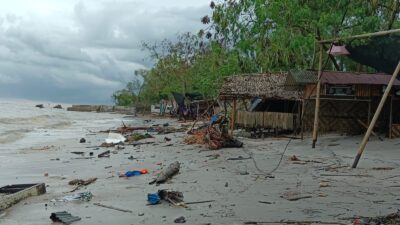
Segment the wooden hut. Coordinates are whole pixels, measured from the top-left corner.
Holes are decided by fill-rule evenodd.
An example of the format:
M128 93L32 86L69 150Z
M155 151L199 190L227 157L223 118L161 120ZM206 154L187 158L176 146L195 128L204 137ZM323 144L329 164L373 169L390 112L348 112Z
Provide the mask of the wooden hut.
M366 126L370 123L372 116L376 109L387 84L391 77L384 74L374 74L347 72L329 71L324 71L321 78L320 106L319 123L319 133L325 133L334 132L348 134L360 134L366 130ZM292 71L288 73L285 85L288 90L302 90L303 96L303 113L304 115L302 127L304 131L311 131L313 127L317 77L317 72L313 71ZM378 121L375 131L386 134L390 137L400 137L400 81L396 80L394 87L384 107L383 112Z
M287 130L300 130L300 125L301 103L303 94L301 90L289 90L285 89L285 83L288 74L285 72L278 72L280 73L246 74L226 77L220 90L219 99L223 101L229 101L233 103L232 108L232 113L231 118L235 118L231 122L231 130L235 127L252 128L267 128ZM237 104L256 99L260 98L262 107L258 110L254 110L238 109Z

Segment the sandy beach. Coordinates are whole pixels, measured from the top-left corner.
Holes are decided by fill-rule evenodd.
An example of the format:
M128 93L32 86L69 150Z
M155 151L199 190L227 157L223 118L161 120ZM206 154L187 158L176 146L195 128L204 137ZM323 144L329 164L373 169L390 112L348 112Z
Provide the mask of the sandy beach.
M108 135L93 128L83 136L87 143L79 143L79 138L65 139L17 150L0 153L2 160L0 167L1 185L24 183L45 182L47 190L47 194L26 199L3 212L0 218L0 223L7 225L27 224L34 225L51 224L49 217L52 212L66 211L83 219L75 225L84 224L174 224L176 218L182 216L186 218L186 224L243 224L250 221L271 222L284 220L334 222L350 224L352 218L358 216L376 216L396 212L398 208L399 170L399 141L386 139L384 142L372 137L358 169L349 169L361 138L361 136L352 137L329 135L320 138L316 149L312 149L310 139L292 141L287 150L278 169L273 173L274 179L264 175L274 169L277 165L288 139L284 138L271 138L259 139L239 138L244 144L244 148L234 148L209 151L205 146L183 144L184 132L153 136L156 138L144 140L155 143L137 146L125 145L125 149L117 150L108 147L112 152L110 158L77 159L82 156L70 153L76 151L84 151L86 158L92 151L95 156L107 149L98 147ZM214 200L214 202L189 205L187 208L177 207L165 203L157 205L147 205L147 194L157 192L160 188L183 192L185 202ZM66 196L74 188L67 184L72 179L87 179L93 177L98 178L96 182L75 192L89 191L94 195L90 202L55 202L51 200ZM155 176L155 172L175 161L179 161L181 165L180 173L164 184L157 186L148 184ZM145 169L149 169L149 174L127 178L120 178L117 174L132 170ZM174 119L154 119L146 125L169 123L169 126L178 128L182 125ZM123 212L97 206L93 203L99 203L133 211ZM301 196L299 200L289 201L284 196ZM254 159L230 160L227 159L240 157L247 158L253 155ZM135 118L138 124L145 124L142 118ZM301 161L290 161L293 154ZM120 127L120 123L115 122L113 128ZM165 137L172 138L171 142L166 143ZM131 161L130 156L137 158Z

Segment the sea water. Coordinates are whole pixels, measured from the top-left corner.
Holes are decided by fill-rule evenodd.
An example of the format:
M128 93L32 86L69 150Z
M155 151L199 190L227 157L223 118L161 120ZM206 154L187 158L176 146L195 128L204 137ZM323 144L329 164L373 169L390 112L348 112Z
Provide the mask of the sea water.
M74 112L65 110L71 105L65 104L61 104L64 109L58 109L52 108L58 104L50 102L39 102L27 100L13 99L0 99L0 151L12 151L16 149L21 149L51 142L61 139L80 138L91 132L95 132L121 126L123 120L125 123L134 122L134 119L125 118L123 115L115 114L88 112ZM43 104L44 108L34 107L38 104Z

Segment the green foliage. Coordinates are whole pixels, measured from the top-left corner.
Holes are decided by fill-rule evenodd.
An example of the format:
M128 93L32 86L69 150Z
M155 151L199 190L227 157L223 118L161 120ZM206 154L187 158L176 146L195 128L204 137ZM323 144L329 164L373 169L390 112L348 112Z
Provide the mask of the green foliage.
M234 74L299 69L316 69L319 48L316 41L323 39L372 32L400 27L399 16L400 5L398 0L373 0L369 1L357 0L220 0L216 2L211 2L212 16L204 16L201 20L207 27L196 35L188 33L178 35L175 41L165 40L154 44L144 43L143 48L148 51L155 62L154 66L147 71L140 71L135 74L142 76L144 81L140 91L133 94L132 90L138 87L128 87L116 94L114 98L118 104L133 104L137 101L148 103L154 103L170 95L172 91L184 93L193 91L201 93L205 96L216 96L223 78ZM359 66L350 60L344 58L337 60L336 64L342 68L355 69ZM331 61L326 69L335 69ZM129 94L132 98L137 100L129 100Z

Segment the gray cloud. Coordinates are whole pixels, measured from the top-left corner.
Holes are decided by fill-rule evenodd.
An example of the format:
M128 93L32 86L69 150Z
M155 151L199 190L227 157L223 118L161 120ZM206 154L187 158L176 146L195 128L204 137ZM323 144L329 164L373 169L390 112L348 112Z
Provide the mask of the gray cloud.
M110 103L112 93L116 90L123 87L127 81L133 79L134 70L151 66L151 62L148 58L146 53L142 51L140 45L143 41L152 42L166 38L172 38L178 33L199 30L202 26L199 20L203 15L209 13L208 0L200 0L140 1L136 0L104 1L80 1L70 5L71 1L59 0L59 6L52 1L48 0L50 9L44 12L42 8L30 12L29 9L24 10L16 6L11 6L7 12L0 10L0 96L48 100L62 102L85 103ZM47 1L41 0L42 6Z

